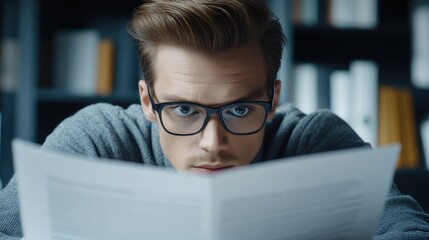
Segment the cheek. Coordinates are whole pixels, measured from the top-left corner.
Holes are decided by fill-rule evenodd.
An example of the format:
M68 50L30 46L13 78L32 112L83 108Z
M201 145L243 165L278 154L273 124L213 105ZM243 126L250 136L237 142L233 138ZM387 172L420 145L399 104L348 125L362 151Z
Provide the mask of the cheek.
M264 135L264 131L261 131L257 133L252 135L244 136L234 136L234 138L230 140L230 145L234 152L234 155L238 158L240 162L239 164L242 165L246 165L251 163L251 162L255 157L258 153L262 145Z
M162 150L164 154L170 161L176 170L183 170L186 166L186 160L189 156L190 149L192 145L192 141L191 137L175 136L168 133L162 130L159 131L160 139L160 143Z

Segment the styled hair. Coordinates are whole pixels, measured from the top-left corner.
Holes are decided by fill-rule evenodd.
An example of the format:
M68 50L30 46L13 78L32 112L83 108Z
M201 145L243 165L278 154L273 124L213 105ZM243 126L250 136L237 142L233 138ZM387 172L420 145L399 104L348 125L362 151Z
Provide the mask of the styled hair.
M286 40L279 22L262 0L149 0L138 7L128 25L129 32L137 42L139 47L138 56L144 75L145 80L152 90L153 82L155 75L153 66L157 51L157 47L161 44L170 44L209 54L221 53L232 49L254 43L258 43L262 49L267 77L267 84L270 90L274 83L280 65L282 54L282 50Z

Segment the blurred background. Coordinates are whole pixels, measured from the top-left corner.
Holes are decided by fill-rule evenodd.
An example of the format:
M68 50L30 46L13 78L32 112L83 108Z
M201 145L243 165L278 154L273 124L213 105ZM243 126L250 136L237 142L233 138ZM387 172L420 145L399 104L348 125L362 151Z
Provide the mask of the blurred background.
M361 137L375 147L399 141L403 146L395 177L400 190L415 197L428 212L429 208L429 93L429 0L405 0L399 1L375 0L267 0L268 4L282 24L288 40L278 78L283 82L281 101L294 103L306 113L325 108L329 108L349 123ZM126 25L134 9L141 4L142 0L107 1L103 0L0 0L0 187L5 186L13 174L13 168L10 141L16 137L42 144L47 135L65 118L87 105L99 102L106 102L126 107L131 104L139 103L137 81L143 77L136 58L137 46L127 33Z

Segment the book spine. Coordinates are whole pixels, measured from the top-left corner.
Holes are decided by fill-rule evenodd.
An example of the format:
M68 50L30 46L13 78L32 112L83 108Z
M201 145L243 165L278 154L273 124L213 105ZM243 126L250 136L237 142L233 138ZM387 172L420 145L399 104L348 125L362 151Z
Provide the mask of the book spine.
M331 20L331 25L335 27L342 28L353 27L355 23L354 21L355 17L355 12L353 8L354 2L354 0L331 0L331 4L330 6L331 8L330 13L331 15L329 19Z
M429 172L429 117L425 117L427 118L421 123L420 128L420 132L422 143L423 150L426 168Z
M18 41L14 39L5 39L1 41L0 58L0 90L7 92L12 92L16 91L18 84L18 58L19 52Z
M351 110L351 124L353 128L364 141L369 142L373 147L377 146L377 123L378 119L377 115L378 109L377 110L378 102L378 67L373 61L353 61L350 66L351 84L350 94Z
M397 90L399 95L400 120L401 132L401 141L403 145L404 157L404 167L410 168L414 168L418 167L419 163L418 141L417 136L417 132L414 109L413 108L413 104L412 95L410 89L403 88Z
M114 58L114 45L112 41L108 39L102 39L99 44L98 65L97 88L97 93L101 95L105 95L111 93L113 89L113 80Z
M318 17L319 5L319 1L317 0L302 0L301 7L301 17L302 15L301 22L302 24L308 26L312 26L317 24L319 16Z
M90 29L88 30L84 30L66 31L57 33L54 40L54 65L53 82L55 88L69 92L79 94L95 94L97 85L98 52L99 36L98 31Z
M342 28L372 28L376 27L377 23L377 1L371 0L331 0L329 6L330 7L329 14L332 14L328 18L332 26Z
M412 9L412 20L411 18L412 26L413 52L411 64L411 78L414 85L419 88L429 88L429 45L427 44L429 41L429 2L425 1L421 1L420 4L416 4Z
M336 70L331 73L330 78L330 107L332 111L345 121L350 124L350 110L351 112L350 105L349 93L350 83L350 75L348 71L344 70Z
M379 103L378 140L378 145L385 145L393 143L401 143L400 121L399 118L399 105L397 92L395 88L387 85L381 85L379 88ZM400 159L397 164L397 168L403 167L404 152L405 151L401 150Z
M299 64L294 67L295 81L295 103L298 108L305 113L311 113L317 110L318 106L317 105L318 86L317 77L317 69L316 65L312 64Z
M362 28L375 28L377 25L377 1L375 0L354 0L355 18L354 23L355 21L355 27Z

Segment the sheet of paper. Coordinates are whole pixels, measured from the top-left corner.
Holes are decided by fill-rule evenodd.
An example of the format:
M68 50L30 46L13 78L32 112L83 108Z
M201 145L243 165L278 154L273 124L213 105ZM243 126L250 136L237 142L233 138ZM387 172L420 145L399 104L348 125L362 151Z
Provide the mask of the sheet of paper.
M359 240L372 239L381 213L384 206L386 195L390 189L399 151L399 144L385 148L376 150L362 148L289 158L284 161L272 161L257 167L237 170L218 174L213 180L214 212L216 239L244 239L249 240L266 239L344 239Z
M391 186L399 145L377 150L366 149L348 150L279 160L231 170L208 176L185 174L135 164L109 160L89 160L82 157L41 151L37 145L15 139L13 145L14 161L18 179L23 228L26 238L51 240L62 239L125 239L178 240L201 239L205 240L262 239L371 239L383 207L386 194Z
M108 160L104 161L83 160L78 157L40 151L38 146L14 139L13 150L15 167L17 171L24 236L29 239L59 240L84 239L116 240L121 239L161 239L165 240L192 239L199 240L211 235L207 226L209 215L209 179L200 176L184 175L179 177L175 172L146 167L136 164Z

